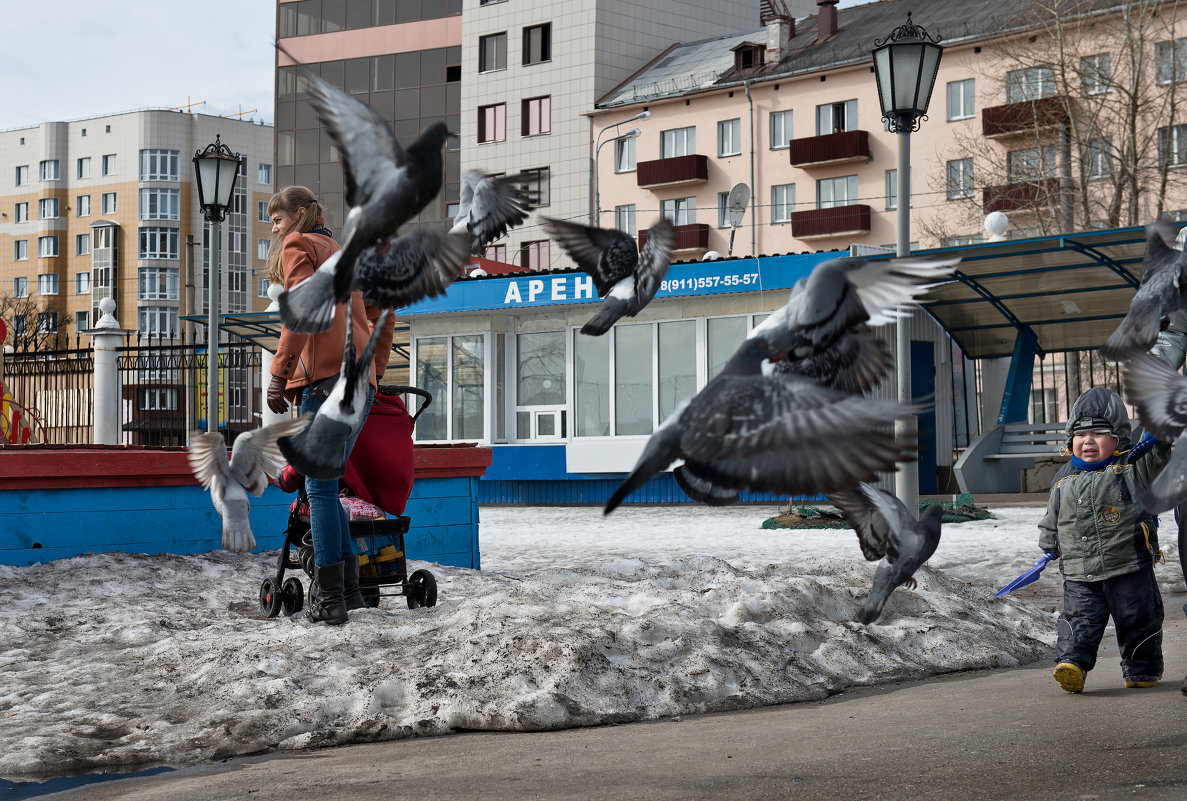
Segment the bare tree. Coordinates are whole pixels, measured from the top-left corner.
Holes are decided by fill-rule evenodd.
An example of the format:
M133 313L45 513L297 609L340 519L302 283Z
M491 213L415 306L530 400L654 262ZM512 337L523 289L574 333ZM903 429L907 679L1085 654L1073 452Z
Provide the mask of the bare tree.
M44 298L36 299L29 296L17 297L9 293L0 293L0 319L4 320L9 329L8 338L5 344L12 344L15 348L32 351L45 350L58 344L70 325L70 321L59 317L56 312ZM46 316L53 314L53 319Z

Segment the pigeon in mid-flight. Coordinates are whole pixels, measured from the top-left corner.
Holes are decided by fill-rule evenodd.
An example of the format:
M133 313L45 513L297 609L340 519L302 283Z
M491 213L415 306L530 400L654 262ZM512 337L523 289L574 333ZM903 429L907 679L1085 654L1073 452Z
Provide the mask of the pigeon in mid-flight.
M224 438L218 432L191 433L187 459L195 476L202 487L210 491L213 504L222 519L222 544L224 549L237 553L247 552L257 547L249 522L250 503L249 494L259 497L269 484L269 476L277 476L286 464L277 444L278 438L299 434L310 422L310 415L287 419L236 436L229 461Z
M389 308L407 306L419 300L440 295L460 276L462 268L470 257L469 238L465 235L421 229L395 239L385 254L381 255L377 249L369 248L359 255L352 286L361 291L364 301L377 308Z
M278 440L280 450L294 469L305 476L320 480L333 480L344 475L348 455L346 451L347 441L362 428L368 415L367 390L372 374L374 355L391 309L385 309L375 323L369 340L356 361L354 343L349 341L343 352L342 364L338 378L307 428L293 436L284 437Z
M1175 241L1177 229L1171 221L1162 218L1148 226L1142 278L1125 317L1099 350L1105 358L1117 361L1148 351L1154 346L1163 320L1173 312L1187 305L1187 254L1173 248L1167 243Z
M511 228L522 224L529 214L529 198L513 177L488 175L475 171L468 171L462 175L459 193L459 207L450 233L468 235L470 239L470 252L475 255L483 255L488 245L503 236Z
M381 258L390 246L390 238L440 193L444 171L443 146L452 134L443 122L430 123L407 149L401 146L387 122L374 110L322 79L294 58L308 84L309 95L320 120L340 152L345 184L345 199L349 209L344 222L342 248L323 263L313 275L279 295L280 315L288 329L298 333L319 333L332 327L336 305L349 300L357 258L365 249L376 245ZM282 45L276 46L292 59Z
M609 513L650 478L681 458L687 473L722 490L747 489L793 495L835 491L850 488L915 457L915 443L896 443L892 430L894 420L921 412L922 408L855 396L846 396L802 378L763 376L761 364L773 355L764 339L747 339L722 370L702 390L679 406L650 437L636 466L609 499L603 512Z
M863 394L875 388L889 372L893 363L893 358L886 344L864 323L845 333L817 352L798 359L787 357L774 363L772 372L776 375L795 376L810 379L828 388L847 394Z
M855 619L867 625L877 620L894 589L902 585L915 586L914 572L934 554L940 540L943 511L941 506L934 504L927 507L917 522L896 496L863 482L857 488L838 493L830 493L826 496L845 516L856 532L863 555L870 561L886 557L876 570L870 593Z
M543 224L545 230L575 262L580 269L592 276L595 288L603 299L602 308L580 329L583 334L597 336L604 334L623 316L635 316L654 298L668 270L675 241L674 227L667 220L660 220L650 229L647 241L639 251L633 237L617 229L604 229L546 217Z
M1161 442L1173 444L1169 460L1145 492L1138 500L1149 513L1157 514L1175 507L1187 500L1187 379L1162 361L1146 352L1131 355L1121 371L1127 400L1136 408L1138 417L1148 433Z

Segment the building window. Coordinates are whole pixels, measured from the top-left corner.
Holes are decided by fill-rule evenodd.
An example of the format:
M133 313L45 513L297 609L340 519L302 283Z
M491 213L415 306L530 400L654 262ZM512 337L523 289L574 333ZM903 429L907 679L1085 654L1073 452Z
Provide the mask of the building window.
M975 113L975 79L969 79L947 82L947 120L952 121L972 118Z
M267 260L270 243L270 239L264 238L259 238L257 241L257 259L261 261L265 261Z
M85 234L77 234L75 238L76 240L76 255L87 255L91 253L91 237L89 233Z
M258 166L257 182L262 185L271 186L272 182L272 165L260 163Z
M76 294L86 294L90 293L91 285L90 272L84 272L75 273L75 290Z
M176 389L155 387L148 387L138 389L138 407L140 411L157 410L175 411L178 407L178 393Z
M548 269L550 265L549 240L524 242L520 254L520 266L533 270L541 270Z
M112 175L116 173L116 154L109 154L101 156L101 174L104 176Z
M885 170L885 184L886 210L893 210L897 209L898 203L898 194L897 169Z
M59 282L57 273L50 273L48 274L40 274L38 277L38 293L41 295L57 295L59 290Z
M28 260L28 240L22 239L20 240L14 240L14 260L19 261ZM24 296L16 296L20 298Z
M551 23L546 23L539 25L523 28L523 48L522 61L523 65L531 65L551 61Z
M503 244L487 246L483 257L490 260L507 263L507 246Z
M1107 53L1083 57L1080 62L1080 75L1082 86L1082 90L1085 95L1094 95L1107 93L1110 89L1112 84L1110 55Z
M257 278L257 297L262 298L268 298L268 289L270 285L270 282L267 276L259 275Z
M91 216L91 196L88 194L76 196L76 202L75 211L77 217Z
M1041 66L1011 71L1007 73L1007 102L1011 103L1034 100L1052 96L1056 94L1054 73L1052 68L1048 66Z
M13 297L18 299L22 298L26 298L29 296L28 285L28 278L23 276L21 277L15 277L13 280Z
M149 227L142 227L139 232L139 259L164 259L177 260L179 256L179 233L177 228Z
M1007 153L1007 179L1009 183L1015 183L1040 180L1057 177L1057 149L1055 145L1049 145L1042 148L1038 147L1015 150Z
M59 255L58 242L58 237L55 235L38 237L39 249L38 247L39 257L56 257Z
M89 321L89 311L76 311L74 315L74 325L76 333L82 332L90 328Z
M1086 163L1086 171L1088 179L1097 179L1108 178L1111 174L1111 155L1113 151L1111 143L1108 139L1096 138L1088 142L1085 159Z
M696 223L696 199L694 195L689 197L661 200L661 217L678 226Z
M271 222L267 209L268 205L268 201L257 201L257 221L267 223Z
M160 149L147 149L140 151L140 180L178 181L180 177L179 172L179 151ZM110 169L113 173L115 168L114 156L104 156L104 175L108 174L107 158L111 159Z
M1165 166L1181 166L1187 164L1187 124L1157 128L1159 162Z
M637 235L636 220L636 207L633 203L626 205L620 205L615 207L615 228L632 237Z
M143 267L138 269L138 300L178 300L178 292L179 272L178 268L154 267Z
M515 436L517 440L548 438L556 439L567 435L565 418L566 386L565 367L566 345L564 332L522 333L516 337L515 405L516 417Z
M787 148L793 138L793 111L788 109L783 111L774 111L770 113L769 128L769 147L773 150Z
M521 185L534 207L548 206L550 202L550 167L523 169L520 174L525 179Z
M615 141L615 173L633 172L636 168L636 137L621 139Z
M852 175L826 179L817 180L817 208L820 209L850 205L856 203L858 199L858 175Z
M180 208L180 189L140 189L139 194L139 219L144 220L178 220Z
M979 234L946 237L942 239L942 246L947 247L956 247L973 244L978 244L984 242L984 236Z
M1156 83L1165 85L1174 82L1180 82L1187 78L1187 38L1182 38L1172 41L1155 43L1155 65Z
M43 198L39 200L39 219L55 219L59 217L59 205L58 198Z
M741 154L741 136L740 117L731 120L719 121L717 125L718 141L718 156L723 157Z
M946 187L948 200L968 198L972 197L974 189L973 176L973 158L964 158L963 159L949 160L946 166Z
M697 390L697 346L696 323L693 319L657 323L657 365L658 419L662 421L668 418L684 400L693 396Z
M505 129L506 107L504 103L482 106L478 110L478 143L505 141L506 136Z
M784 184L772 186L771 193L771 223L785 223L790 221L795 204L795 184Z
M83 157L76 160L76 179L87 179L91 177L91 157Z
M60 176L59 165L59 160L54 159L41 161L39 165L39 180L43 181L58 180Z
M29 184L29 165L23 165L15 167L15 186L22 186Z
M550 96L524 99L521 104L521 135L530 136L550 133Z
M485 36L479 37L479 72L485 72L507 68L507 34L504 32Z
M717 196L718 204L718 228L730 227L729 212L729 192L719 192Z
M101 198L101 213L106 215L109 214L115 214L117 205L115 192L111 192L109 193L102 193Z
M653 380L652 376L653 344L651 325L623 325L615 327L613 348L615 372L614 390L615 410L615 422L614 433L619 436L646 435L653 431Z
M616 326L606 336L596 337L582 336L574 329L572 341L573 353L573 396L574 436L609 436L611 428L610 399L610 341L621 326Z
M434 402L418 417L415 432L417 441L454 439L481 440L485 435L485 337L481 333L443 337L424 337L416 339L416 385L429 391L440 402Z
M178 308L168 307L140 306L138 310L138 330L140 334L146 336L151 335L158 336L171 335L178 330Z
M816 108L816 121L817 135L825 135L837 132L857 130L858 120L857 99L819 105Z
M23 337L27 335L27 314L16 314L13 319L14 336Z
M660 158L670 158L695 154L696 150L695 134L696 130L695 126L661 131L661 137Z
M44 334L55 333L58 329L58 316L56 311L49 311L47 312L41 312L37 314L37 333Z
M20 202L15 204L14 213L15 222L25 222L29 220L29 202Z

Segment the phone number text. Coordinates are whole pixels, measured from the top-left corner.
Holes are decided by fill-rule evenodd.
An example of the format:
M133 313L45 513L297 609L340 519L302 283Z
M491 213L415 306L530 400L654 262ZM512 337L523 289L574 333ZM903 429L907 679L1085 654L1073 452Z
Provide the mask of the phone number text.
M660 292L670 292L686 290L713 289L711 288L759 285L759 273L732 274L725 275L666 279L660 283Z

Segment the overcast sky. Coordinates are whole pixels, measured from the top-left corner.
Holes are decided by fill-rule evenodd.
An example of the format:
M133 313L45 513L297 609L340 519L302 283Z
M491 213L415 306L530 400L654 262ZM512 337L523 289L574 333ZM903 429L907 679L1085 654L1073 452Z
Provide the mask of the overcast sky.
M6 41L0 49L0 75L6 76L0 109L0 130L39 125L43 122L86 118L142 108L174 108L192 102L207 101L193 110L216 116L248 112L243 116L273 122L273 39L275 28L275 0L212 0L182 3L177 0L51 0L6 3L4 18ZM841 0L841 8L869 0Z

